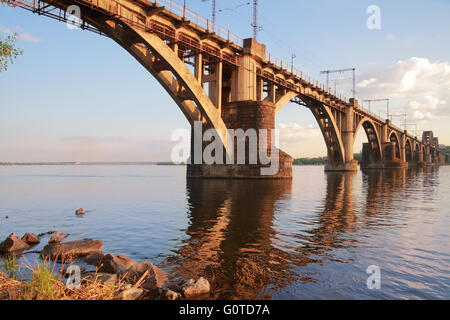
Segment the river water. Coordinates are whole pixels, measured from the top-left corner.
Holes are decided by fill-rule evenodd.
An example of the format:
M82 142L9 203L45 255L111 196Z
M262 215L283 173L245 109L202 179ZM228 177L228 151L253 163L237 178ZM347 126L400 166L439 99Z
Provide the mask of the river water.
M12 231L21 237L26 232L39 233L54 230L71 233L69 240L88 238L104 240L104 252L126 255L138 261L147 260L159 266L170 276L188 278L204 275L212 284L214 299L450 299L450 167L431 167L419 169L332 174L324 173L323 167L294 167L294 180L288 181L185 180L185 167L158 166L0 166L0 238L4 240ZM368 266L377 266L380 270L380 289L368 289ZM79 206L89 211L80 218L73 213ZM37 259L37 255L27 254L27 261ZM42 244L34 249L40 249L49 239L43 238Z

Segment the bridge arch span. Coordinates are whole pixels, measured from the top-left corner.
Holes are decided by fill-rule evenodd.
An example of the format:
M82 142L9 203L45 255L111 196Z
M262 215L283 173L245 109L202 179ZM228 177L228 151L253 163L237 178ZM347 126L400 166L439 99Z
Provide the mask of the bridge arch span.
M381 161L382 157L382 153L381 142L378 130L377 130L374 122L369 118L365 117L356 125L354 136L354 140L355 140L361 127L363 127L367 137L370 148L371 157L373 162Z
M401 155L400 142L399 138L396 132L394 131L392 131L389 136L389 141L391 142L395 142L395 157L399 159L401 159Z
M345 163L345 151L344 146L341 135L335 120L332 112L329 107L322 103L313 100L305 99L304 100L306 104L312 112L318 123L325 141L327 147L328 157L328 169L331 169L335 167L343 166Z
M326 105L306 96L300 95L292 91L288 91L276 100L275 107L275 115L277 115L289 102L295 98L298 98L300 102L298 104L305 106L310 109L319 126L326 144L328 156L328 165L332 167L337 166L341 166L345 164L345 152L341 134L334 116L330 108Z
M275 103L275 115L276 115L293 99L299 96L296 92L292 91L288 91L288 92L277 99Z
M221 116L221 112L213 103L204 90L201 84L175 52L169 45L170 40L164 40L154 34L142 31L132 26L121 20L113 20L108 17L88 8L82 7L83 19L90 24L105 34L122 47L129 53L147 70L153 75L178 106L192 126L195 121L201 121L208 126L217 130L224 146L226 147L226 142L227 128Z

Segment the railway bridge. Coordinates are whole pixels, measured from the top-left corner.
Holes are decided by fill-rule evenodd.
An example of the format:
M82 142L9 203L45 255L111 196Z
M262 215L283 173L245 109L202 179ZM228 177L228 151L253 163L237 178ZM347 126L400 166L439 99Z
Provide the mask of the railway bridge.
M65 22L79 22L74 16L78 11L80 28L108 36L125 49L154 76L176 103L192 126L197 122L201 122L203 127L216 130L225 150L230 148L227 136L229 129L264 129L271 131L275 129L275 117L289 101L311 110L322 132L328 151L327 171L357 171L357 162L354 158L353 145L358 131L363 127L369 142L363 145L363 160L361 166L367 168L393 168L440 164L445 161L445 156L439 148L438 140L431 131L425 132L420 139L397 127L390 120L385 120L362 108L354 98L348 99L267 52L266 46L253 39L242 39L227 30L196 14L182 5L170 0L12 0L0 0L0 2ZM197 163L188 165L187 176L192 177L219 178L268 178L260 175L260 168L266 164L213 164ZM279 155L279 170L270 178L292 178L292 158L280 150ZM270 150L273 141L269 135L266 146Z

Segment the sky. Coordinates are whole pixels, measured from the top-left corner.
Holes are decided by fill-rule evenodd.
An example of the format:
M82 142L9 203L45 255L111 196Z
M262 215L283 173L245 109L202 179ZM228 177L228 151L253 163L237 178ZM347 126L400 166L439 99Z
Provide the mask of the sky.
M87 31L71 30L63 23L19 9L0 4L0 39L16 32L20 35L16 45L25 51L0 77L0 162L55 161L168 161L175 143L171 141L172 133L178 129L189 129L189 124L177 106L154 78L122 48L112 40ZM357 0L279 1L259 0L258 21L262 27L257 40L265 44L268 52L290 63L291 55L295 53L294 66L323 83L326 79L319 71L356 67L357 99L367 108L363 100L389 98L394 122L402 128L404 121L402 114L407 114L407 129L411 132L432 129L442 144L450 145L450 20L450 0ZM277 116L276 124L280 131L280 144L282 149L295 157L326 156L326 147L316 121L308 109L289 102ZM243 38L252 37L252 1L228 0L217 0L217 23ZM330 85L351 98L351 74L332 74ZM188 8L206 17L211 17L211 1L186 0ZM367 21L372 15L367 10L373 4L380 8L380 29L368 29ZM385 103L371 103L372 111L386 118ZM361 129L353 149L358 153L366 139Z

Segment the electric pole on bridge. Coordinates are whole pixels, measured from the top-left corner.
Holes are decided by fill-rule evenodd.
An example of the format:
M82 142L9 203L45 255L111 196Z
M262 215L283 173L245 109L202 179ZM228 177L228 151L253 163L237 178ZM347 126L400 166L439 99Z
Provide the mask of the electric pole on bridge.
M258 25L258 0L254 0L253 3L253 22L251 25L253 28L253 37L256 41L257 40L258 32L263 30L263 27Z
M291 56L291 73L294 73L294 59L296 58L296 54L294 53L292 53Z
M216 12L217 14L216 5L216 0L212 0L212 16L213 32L215 32L216 20ZM207 0L202 0L202 2L205 2L209 0Z
M389 113L390 112L389 107L390 99L388 98L384 99L371 99L363 100L363 102L368 102L369 104L369 111L371 111L371 103L374 102L386 102L387 111L387 115L386 119L389 119L390 116Z
M329 81L332 82L334 87L335 92L337 88L337 83L341 81L351 80L354 78L341 78L337 79L333 79Z
M390 115L391 120L392 122L393 117L404 117L404 130L406 130L407 122L407 113L402 113L404 114L396 114Z
M417 138L418 134L417 136L418 131L417 128L417 123L408 123L410 124L405 124L405 131L406 129L407 131L406 126L413 126L415 127L414 134Z
M329 75L332 73L339 73L350 72L350 70L353 74L353 97L355 100L356 90L356 78L355 74L356 72L356 68L347 68L349 69L330 70L325 70L320 72L320 74L326 74L327 76L327 88L329 88Z

